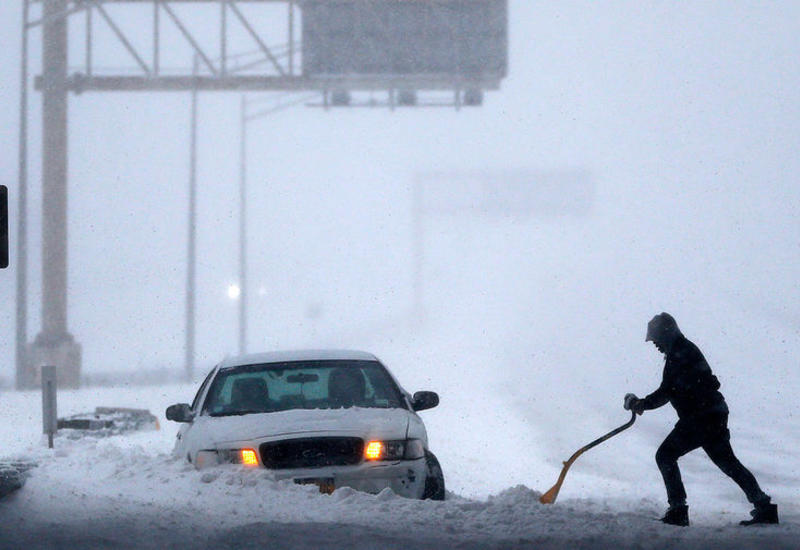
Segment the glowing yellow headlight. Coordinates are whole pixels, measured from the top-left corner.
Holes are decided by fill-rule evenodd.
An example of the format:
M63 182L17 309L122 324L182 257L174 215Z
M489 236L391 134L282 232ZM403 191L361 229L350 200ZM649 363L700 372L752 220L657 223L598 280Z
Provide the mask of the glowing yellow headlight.
M383 451L383 446L382 442L378 441L370 441L366 447L364 455L367 460L375 460L380 459Z
M248 466L254 466L258 465L257 455L255 451L251 449L241 449L241 463Z

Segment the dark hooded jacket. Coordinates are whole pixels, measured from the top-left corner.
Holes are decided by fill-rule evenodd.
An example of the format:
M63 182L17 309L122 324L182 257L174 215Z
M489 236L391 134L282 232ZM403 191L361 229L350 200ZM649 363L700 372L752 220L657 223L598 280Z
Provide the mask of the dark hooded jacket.
M658 389L643 399L640 405L645 410L657 408L670 402L677 412L680 421L691 421L712 415L727 414L728 410L724 397L719 391L720 383L697 346L682 335L678 335L667 352L662 381Z

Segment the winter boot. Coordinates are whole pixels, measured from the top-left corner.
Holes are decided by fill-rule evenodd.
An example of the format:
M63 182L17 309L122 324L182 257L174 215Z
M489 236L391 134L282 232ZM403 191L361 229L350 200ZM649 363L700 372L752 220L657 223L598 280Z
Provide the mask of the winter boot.
M679 526L689 526L688 509L687 505L683 504L683 505L670 506L661 521L667 524Z
M762 524L778 524L779 520L778 516L777 505L770 503L768 499L765 503L756 503L754 508L751 512L752 520L740 521L740 525L748 526Z

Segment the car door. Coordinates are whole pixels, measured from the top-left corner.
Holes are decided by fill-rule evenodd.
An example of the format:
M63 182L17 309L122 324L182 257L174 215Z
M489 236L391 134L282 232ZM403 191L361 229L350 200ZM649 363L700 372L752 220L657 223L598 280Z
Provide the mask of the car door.
M205 422L201 421L200 413L210 383L217 371L216 365L209 373L204 380L195 396L190 408L195 416L193 421L188 423L183 423L180 427L176 437L176 444L174 452L177 456L182 456L193 463L197 450L198 440L203 438L206 431L205 426Z

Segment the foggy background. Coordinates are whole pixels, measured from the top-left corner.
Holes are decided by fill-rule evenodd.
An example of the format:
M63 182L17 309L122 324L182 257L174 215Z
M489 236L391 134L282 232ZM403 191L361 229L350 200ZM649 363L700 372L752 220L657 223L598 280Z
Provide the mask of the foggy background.
M800 347L799 171L800 8L794 2L656 3L535 2L510 0L510 71L499 92L487 92L483 107L466 109L291 109L249 124L249 351L303 347L356 347L375 352L410 390L429 389L471 396L487 391L505 393L511 414L533 418L540 407L568 408L577 400L617 418L624 392L646 393L659 383L660 356L643 341L646 322L663 309L673 314L688 337L698 343L722 381L727 396L747 414L775 415L798 386L797 352ZM189 93L88 93L70 97L69 328L83 348L83 374L183 367L189 128ZM238 93L201 93L198 167L197 378L237 346L237 305L225 293L238 274ZM593 200L583 215L485 214L476 206L445 214L432 207L425 220L424 316L414 312L412 194L414 183L432 173L574 172L585 172ZM14 379L13 353L20 3L1 2L0 13L0 181L9 187L12 249L11 268L0 273L0 375L7 385ZM29 259L29 338L40 328L40 93L31 92ZM40 32L31 34L31 76L39 74ZM96 64L131 64L123 53L102 52ZM437 202L459 190L426 181ZM172 65L188 65L190 54L173 51Z

